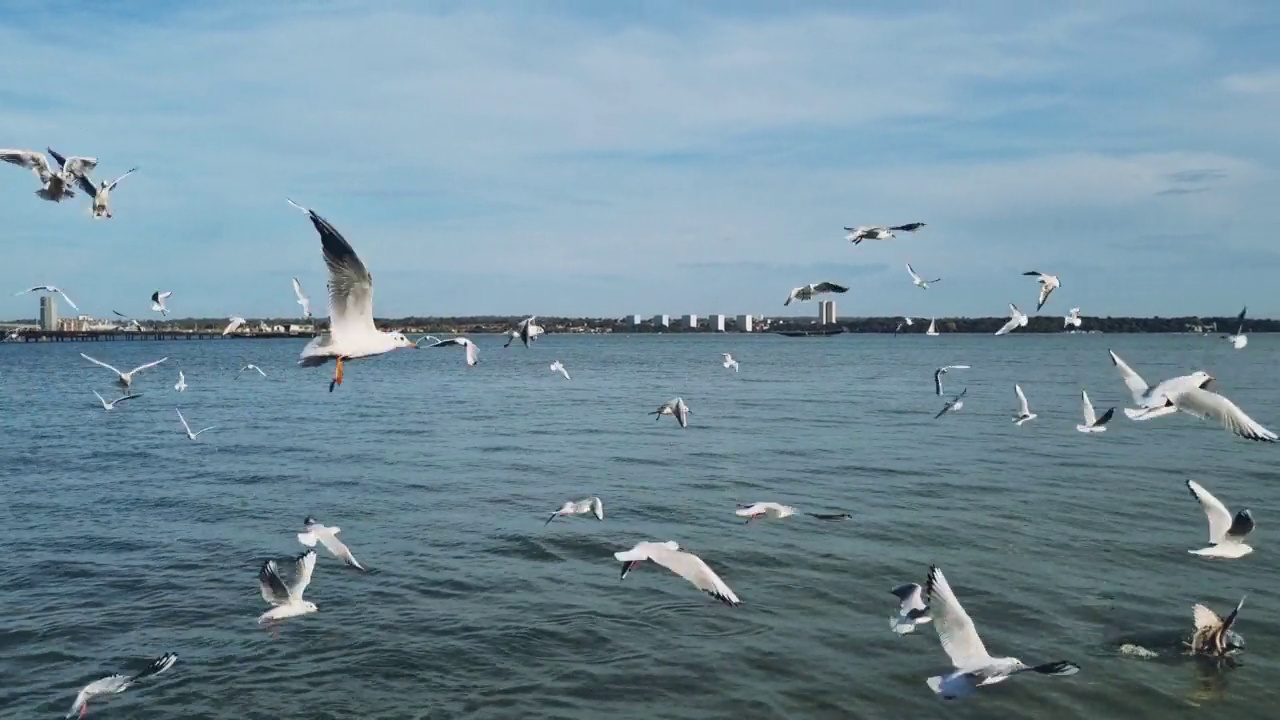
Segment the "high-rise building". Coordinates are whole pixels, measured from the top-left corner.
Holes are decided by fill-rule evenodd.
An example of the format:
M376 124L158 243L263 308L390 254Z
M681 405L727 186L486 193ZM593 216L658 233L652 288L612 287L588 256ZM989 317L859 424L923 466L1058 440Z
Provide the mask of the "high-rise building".
M749 314L744 315L737 316L737 328L739 332L752 332L752 323L753 317Z
M714 314L708 316L708 325L710 330L714 332L725 332L725 316L722 314Z
M696 330L698 326L697 314L688 314L682 317L681 325L682 329L691 330Z
M50 332L59 330L56 298L51 294L40 296L40 301L39 322L41 330Z
M669 328L670 323L670 319L669 315L663 314L654 316L653 323L655 330Z
M835 300L825 300L818 303L818 320L821 325L835 324L837 322L836 305Z
M641 326L643 321L641 315L632 315L630 321L633 328Z

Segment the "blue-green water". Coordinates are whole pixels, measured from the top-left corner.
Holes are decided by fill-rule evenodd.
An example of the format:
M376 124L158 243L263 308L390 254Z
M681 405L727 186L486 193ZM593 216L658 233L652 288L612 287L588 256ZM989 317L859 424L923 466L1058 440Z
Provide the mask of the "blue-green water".
M1277 446L1252 443L1184 415L1135 424L1120 414L1104 435L1077 434L1081 386L1101 411L1129 397L1105 353L1112 347L1150 381L1203 368L1259 423L1280 430L1280 395L1273 383L1280 338L1256 334L1244 351L1200 336L848 336L794 340L775 336L545 336L529 350L480 336L481 365L465 368L461 349L405 350L347 366L346 384L330 395L327 369L293 367L304 340L0 345L1 576L0 718L60 717L82 684L110 673L135 671L166 650L181 656L170 673L89 708L101 718L880 718L884 717L1157 718L1266 714L1280 699L1280 586L1270 529L1280 500ZM1021 677L944 706L923 681L950 668L932 627L902 638L888 630L896 583L923 580L931 561L944 569L991 651L1035 662L1069 658L1084 668L1071 678ZM323 550L307 595L321 611L284 622L277 638L257 627L259 563L302 551L294 536L307 514L343 528L342 537L373 574L349 572ZM1122 641L1189 631L1193 602L1226 612L1244 592L1250 596L1237 627L1249 645L1238 666L1221 672L1174 655L1145 661L1119 653ZM622 582L611 554L642 540L669 540L705 558L745 603L726 608L660 567L643 566ZM1182 483L1199 480L1233 509L1251 507L1258 524L1249 558L1213 563L1186 553L1206 544L1207 522ZM143 397L105 413L90 390L115 395L110 373L79 358L80 350L120 367L170 357L134 384ZM775 499L808 511L852 513L853 520L829 523L803 517L744 526L733 503ZM955 362L974 366L948 375L948 390L969 387L964 410L934 421L933 368ZM565 499L601 496L607 519L544 521ZM693 409L688 430L646 414L677 394ZM1040 418L1018 429L1011 423L1014 381L1021 383ZM173 408L181 407L194 427L219 426L191 443L181 431ZM260 364L271 377L234 376L244 360ZM720 366L721 351L742 361L737 375ZM546 367L557 358L574 377L568 382ZM191 389L173 392L181 368Z

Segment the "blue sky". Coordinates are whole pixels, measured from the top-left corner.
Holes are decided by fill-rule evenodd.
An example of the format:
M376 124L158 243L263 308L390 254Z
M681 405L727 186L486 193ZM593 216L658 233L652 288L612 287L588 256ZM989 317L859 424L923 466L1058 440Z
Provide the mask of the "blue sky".
M317 236L285 196L314 208L343 231L374 274L378 316L492 314L621 316L632 313L814 314L811 304L781 308L789 287L826 279L852 286L838 302L841 315L1003 315L1009 301L1034 306L1035 284L1021 270L1057 272L1064 283L1044 313L1078 305L1086 315L1234 314L1246 303L1254 316L1278 316L1280 92L1280 6L1270 2L971 3L557 2L502 3L332 2L116 3L101 7L31 0L0 8L0 145L98 156L103 177L140 166L113 194L114 220L92 221L85 201L57 206L34 197L35 178L16 166L0 166L0 212L7 219L0 281L16 290L39 282L61 285L87 310L102 317L114 309L145 316L151 291L170 288L176 316L289 315L296 311L288 281L294 275L320 300L325 276ZM842 225L928 222L924 231L885 243L848 244ZM0 295L0 317L34 316L35 298ZM903 262L944 281L925 293L911 286Z

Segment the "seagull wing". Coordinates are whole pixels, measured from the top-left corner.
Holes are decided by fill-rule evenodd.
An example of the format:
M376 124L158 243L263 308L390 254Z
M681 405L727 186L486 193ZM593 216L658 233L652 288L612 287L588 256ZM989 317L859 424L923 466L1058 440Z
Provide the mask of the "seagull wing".
M1236 335L1238 336L1243 334L1244 321L1247 311L1247 306L1245 306L1239 314L1237 318L1238 322L1238 329Z
M1093 426L1097 421L1095 410L1085 390L1082 390L1082 409L1084 422L1083 424L1087 426Z
M913 281L918 283L922 281L921 277L915 272L910 263L906 263L906 268Z
M1037 312L1041 309L1055 288L1055 286L1046 283L1041 286L1037 308Z
M1143 402L1143 397L1147 392L1149 388L1148 383L1129 366L1116 354L1109 350L1112 361L1119 371L1123 381L1130 391L1135 403L1141 405Z
M33 170L42 184L48 182L53 173L44 155L35 151L12 149L0 149L0 160Z
M975 626L953 592L940 569L933 565L930 570L926 591L926 595L934 617L933 623L943 648L957 670L971 670L991 664L991 658L976 630Z
M601 521L604 519L603 512L602 502L599 497L593 496L590 500L590 507L591 511L596 518Z
M1015 392L1017 397L1019 414L1022 415L1029 415L1030 413L1028 401L1024 393L1019 384L1015 383Z
M184 428L189 435L191 430L189 425L182 414L180 409L176 409L177 414Z
M132 375L144 370L155 366L167 361L167 357L137 367L127 373L128 375Z
M1221 619L1215 612L1200 604L1196 604L1193 608L1194 625L1197 630L1217 627L1222 623Z
M329 532L323 532L315 533L316 537L319 541L331 554L340 559L347 565L357 568L363 569L349 549L343 542L336 537L331 528Z
M649 548L649 559L688 580L696 587L728 605L737 605L741 602L736 595L703 560L693 554L660 546Z
M476 344L468 340L464 343L466 350L466 361L468 366L473 366L477 364L478 360L478 348Z
M1006 334L1015 328L1019 326L1019 321L1015 316L993 334L998 335L996 336Z
M107 186L106 190L109 191L113 190L120 181L137 171L138 169L136 166L117 178L113 181Z
M66 292L60 289L55 289L55 291L63 297L70 306L78 312L79 308L69 296Z
M130 680L127 676L116 674L93 681L80 690L65 718L75 718L81 714L87 701L96 696L121 693L130 685Z
M1193 480L1187 480L1186 484L1192 495L1198 502L1208 518L1209 526L1209 541L1214 544L1221 543L1225 538L1233 523L1233 518L1229 510L1214 496Z
M1171 399L1177 409L1199 417L1217 420L1227 429L1235 434L1250 440L1274 442L1278 439L1276 434L1256 422L1230 400L1219 394L1198 388L1189 388L1175 395Z
M89 356L81 352L82 357L97 365L111 370L117 374L123 376L124 374L116 368L110 365Z
M936 395L941 396L943 388L942 385L942 375L946 372L946 368L939 368L935 370L934 378L935 382L935 389Z
M814 291L820 293L844 293L848 291L848 287L829 282L822 282L814 285Z
M97 158L76 156L71 156L64 158L59 158L63 171L78 178L86 175L96 169L98 162Z
M910 610L917 609L922 610L927 608L923 600L923 590L922 586L916 583L907 583L894 588L890 591L901 600L901 608L905 610Z
M315 550L308 550L297 557L295 562L296 574L292 583L288 588L288 595L290 599L296 601L301 599L311 580L317 556Z
M799 293L803 288L795 288L790 291L788 296L784 302L784 306L788 306L794 298L795 300Z
M260 570L259 576L260 590L264 600L273 605L281 605L290 601L290 592L278 573L278 568L275 560L267 560Z
M174 653L165 653L151 662L148 666L138 673L129 678L129 684L135 683L143 679L163 673L170 668L176 663L178 656Z
M439 340L435 343L427 347L431 348L458 345L464 345L463 338L458 338L456 337L443 340Z
M291 204L307 213L321 238L324 257L329 271L330 316L331 334L371 334L377 332L373 317L373 289L371 275L348 242L331 224L313 211L296 204L289 200Z

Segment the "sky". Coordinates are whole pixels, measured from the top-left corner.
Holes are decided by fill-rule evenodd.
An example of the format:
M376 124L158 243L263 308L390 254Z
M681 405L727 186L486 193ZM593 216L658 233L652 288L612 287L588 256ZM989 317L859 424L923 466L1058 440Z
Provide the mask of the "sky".
M322 307L326 275L317 234L286 197L316 210L346 236L374 276L376 316L710 314L816 315L816 302L782 307L790 287L825 280L851 287L837 302L840 315L999 316L1011 301L1034 310L1033 269L1058 274L1063 284L1043 313L1126 316L1233 315L1246 303L1252 316L1279 317L1280 225L1280 4L1264 0L1221 3L1151 0L1058 3L804 2L222 2L196 3L13 0L0 6L0 146L98 157L97 180L139 167L112 195L114 219L92 220L84 196L60 205L39 200L31 171L0 165L0 282L16 291L34 284L58 284L95 317L120 311L148 318L150 292L169 289L175 317L288 316L297 312L289 282L295 275ZM842 226L927 222L918 234L853 246ZM35 317L36 298L0 292L0 318ZM924 292L912 286L903 264L943 281Z

